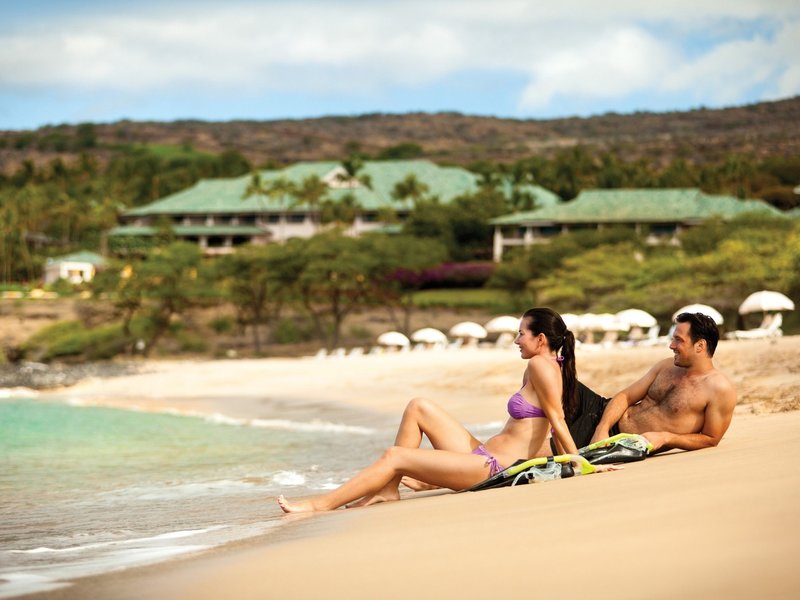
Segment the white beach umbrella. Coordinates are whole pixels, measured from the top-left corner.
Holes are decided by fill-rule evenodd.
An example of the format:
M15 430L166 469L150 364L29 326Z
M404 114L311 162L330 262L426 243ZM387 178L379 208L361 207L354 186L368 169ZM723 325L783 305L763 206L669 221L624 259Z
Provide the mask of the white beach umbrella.
M406 347L410 345L410 341L408 337L397 331L388 331L379 335L377 339L377 344L385 346L393 346Z
M507 316L500 316L492 319L484 325L487 332L492 333L516 333L519 329L520 318L518 317L506 315Z
M571 313L565 313L560 316L569 330L577 329L579 325L580 319L578 315Z
M593 313L584 313L577 316L577 321L576 328L580 331L597 331L601 329L597 315Z
M437 329L428 327L429 328L423 328L412 333L411 338L412 341L417 342L433 344L440 343L447 343L447 337L444 333Z
M629 323L621 321L615 314L607 313L603 313L596 315L600 329L603 331L628 331L631 326Z
M775 311L794 310L795 306L793 301L783 294L779 292L766 290L751 293L739 307L739 314L747 314L756 312Z
M466 321L455 324L449 331L450 337L463 338L482 339L488 336L485 328L476 322Z
M640 309L631 308L616 313L616 318L632 327L649 328L657 325L657 319L649 313Z
M679 309L673 314L672 318L673 322L678 315L685 312L690 313L701 313L711 318L718 325L724 324L724 320L721 314L717 310L710 306L703 304L690 304Z

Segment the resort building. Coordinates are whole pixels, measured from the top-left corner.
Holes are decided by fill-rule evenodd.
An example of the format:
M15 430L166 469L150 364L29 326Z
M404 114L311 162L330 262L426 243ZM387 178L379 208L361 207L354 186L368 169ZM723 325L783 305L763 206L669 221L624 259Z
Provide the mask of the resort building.
M340 162L319 162L299 163L281 170L259 172L260 188L266 192L247 195L247 191L253 180L252 174L237 178L201 180L194 186L145 206L126 211L121 219L121 225L111 231L112 239L152 237L167 223L176 238L200 244L206 254L225 254L242 244L279 242L295 237L308 238L322 229L319 206L278 191L281 184L288 182L299 188L310 179L317 179L326 185L322 200L335 203L348 202L355 208L355 220L348 226L347 233L355 236L365 232L389 228L403 222L415 204L411 197L397 199L393 195L397 184L412 176L416 182L425 186L425 197L437 197L441 203L448 203L459 196L476 192L480 186L479 175L458 167L442 167L424 159L398 161L366 161L353 178L348 175ZM516 188L531 195L541 208L562 202L558 196L538 186L527 185ZM504 193L512 193L511 184L506 184Z
M546 243L554 236L582 229L600 229L606 226L630 226L646 237L648 244L678 243L678 235L684 228L700 224L711 218L731 219L743 213L750 212L780 216L785 214L761 200L743 200L730 196L711 195L693 189L652 189L584 190L572 201L552 204L532 211L515 213L496 218L491 221L494 227L493 259L501 262L505 248L528 247L540 243Z
M94 277L98 269L102 268L106 262L104 258L98 254L91 252L86 251L55 258L48 258L44 267L44 285L53 284L60 279L64 279L74 285L91 281Z

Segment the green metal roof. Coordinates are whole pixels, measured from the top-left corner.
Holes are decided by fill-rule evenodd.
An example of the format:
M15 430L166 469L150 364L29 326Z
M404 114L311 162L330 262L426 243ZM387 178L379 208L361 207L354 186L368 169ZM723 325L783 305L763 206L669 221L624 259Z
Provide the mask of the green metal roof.
M758 212L763 214L784 215L780 211L760 200L743 200L730 196L708 195L697 189L635 189L613 190L587 190L580 193L574 200L536 210L505 215L492 220L491 224L502 225L540 224L625 223L666 223L700 221L716 216L729 219L746 212Z
M410 199L400 202L391 197L396 184L411 175L429 187L428 195L437 196L445 204L460 195L473 193L479 189L479 176L459 167L443 167L426 160L400 160L396 161L367 161L358 175L370 176L372 189L362 186L351 188L329 188L327 197L335 201L351 193L363 210L375 210L388 207L401 210L410 210L414 204ZM124 216L138 216L168 214L248 214L291 210L303 211L307 206L294 205L290 197L270 198L254 195L244 198L245 192L251 180L251 174L237 178L201 180L193 186L148 205L127 211ZM264 171L260 173L263 186L282 177L298 185L311 175L321 179L342 165L338 161L299 163L278 171ZM534 195L541 206L547 206L560 202L558 196L538 186L524 186L524 190ZM505 185L504 193L510 193L510 184Z
M264 235L265 231L260 228L253 226L241 226L224 225L220 226L174 226L170 229L178 236L229 235ZM155 235L158 231L158 227L128 225L115 227L110 231L109 235L114 236L150 236Z
M100 255L89 251L80 251L72 254L59 257L52 257L47 259L47 264L52 264L64 262L80 262L89 263L95 266L101 266L106 263L106 259Z

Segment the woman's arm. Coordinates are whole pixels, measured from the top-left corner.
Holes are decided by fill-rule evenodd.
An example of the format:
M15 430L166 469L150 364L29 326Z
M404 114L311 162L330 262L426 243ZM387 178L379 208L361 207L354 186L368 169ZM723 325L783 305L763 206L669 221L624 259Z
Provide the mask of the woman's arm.
M527 372L529 380L541 404L542 408L552 427L557 449L561 453L567 453L578 454L578 449L570 433L565 419L562 402L562 384L560 371L554 370L544 357L535 356L529 360Z

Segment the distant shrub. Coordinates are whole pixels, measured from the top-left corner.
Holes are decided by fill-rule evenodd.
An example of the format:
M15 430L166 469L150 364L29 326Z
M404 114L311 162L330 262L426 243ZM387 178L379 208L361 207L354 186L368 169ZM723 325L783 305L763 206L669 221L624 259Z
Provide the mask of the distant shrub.
M372 332L368 329L362 326L356 325L350 328L350 336L356 339L361 340L371 339L373 336Z
M175 336L178 342L180 350L186 352L201 353L207 350L208 346L205 340L200 336L185 330L181 330Z
M424 288L475 288L482 287L489 279L494 271L496 264L492 262L461 262L457 263L443 263L435 267L423 270Z
M87 331L83 337L86 343L84 353L87 359L92 360L103 360L110 359L120 354L127 353L130 341L123 333L122 325L117 323L103 326Z
M287 319L282 319L272 328L272 339L279 344L284 344L304 342L312 339L310 332L299 327L293 320Z
M233 318L228 316L223 316L212 319L209 323L209 327L218 334L226 333L230 332L234 329L235 323Z

